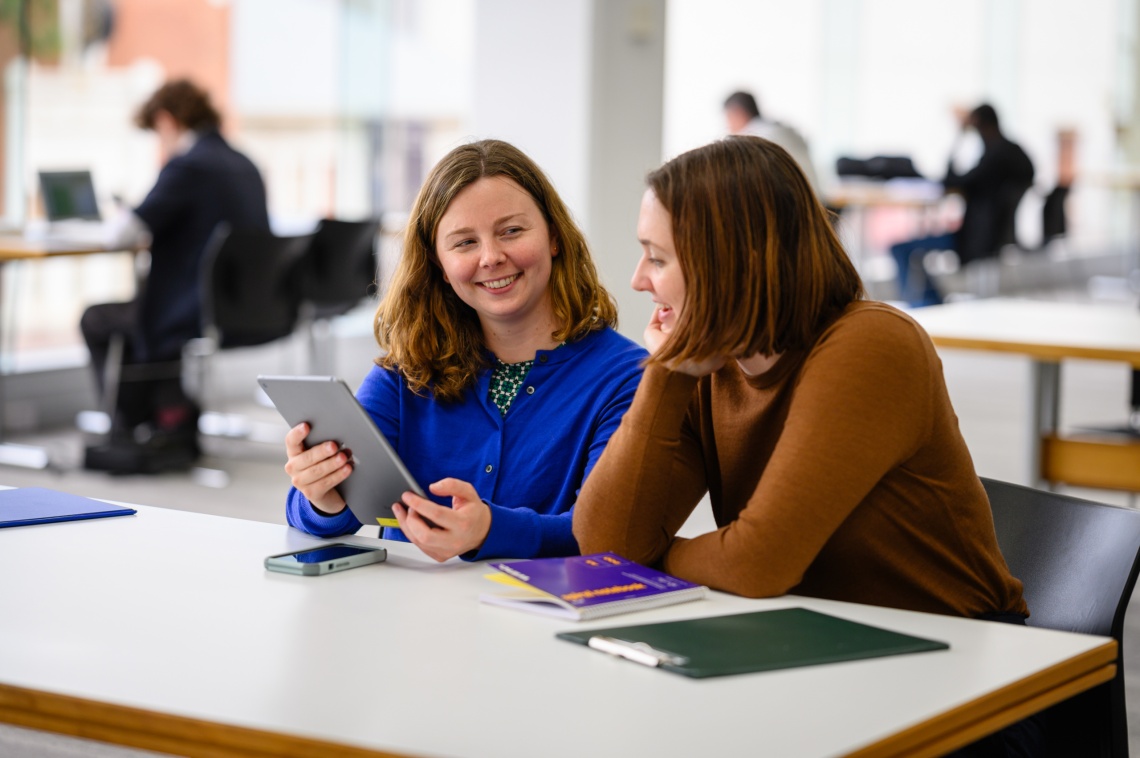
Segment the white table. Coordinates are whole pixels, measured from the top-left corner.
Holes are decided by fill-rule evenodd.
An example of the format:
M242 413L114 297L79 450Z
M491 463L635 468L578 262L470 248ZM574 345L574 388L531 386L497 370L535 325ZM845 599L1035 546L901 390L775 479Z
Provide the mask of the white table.
M1030 423L1027 436L1026 481L1035 486L1042 481L1137 491L1140 487L1140 445L1125 439L1066 438L1058 434L1061 373L1061 361L1071 358L1123 362L1140 369L1140 310L1133 305L1065 303L991 298L915 309L909 314L922 325L938 347L1014 353L1027 356L1033 362L1028 399Z
M388 542L389 562L315 578L270 573L261 568L264 556L314 544L310 537L282 526L140 506L136 516L0 530L0 721L160 750L255 755L375 755L371 752L452 756L935 755L1112 677L1117 644L1110 639L796 597L751 601L714 592L713 599L581 624L585 628L800 606L951 643L951 650L696 681L610 657L553 637L576 624L479 603L478 593L497 586L483 579L485 564L434 564L411 546ZM353 543L376 544L377 540L351 536Z

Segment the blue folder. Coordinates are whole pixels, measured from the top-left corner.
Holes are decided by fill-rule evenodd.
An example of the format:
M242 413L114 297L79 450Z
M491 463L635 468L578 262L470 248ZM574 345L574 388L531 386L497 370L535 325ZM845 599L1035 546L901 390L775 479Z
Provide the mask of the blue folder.
M137 513L135 509L106 503L89 498L42 488L30 487L0 491L0 528L86 519L131 515Z

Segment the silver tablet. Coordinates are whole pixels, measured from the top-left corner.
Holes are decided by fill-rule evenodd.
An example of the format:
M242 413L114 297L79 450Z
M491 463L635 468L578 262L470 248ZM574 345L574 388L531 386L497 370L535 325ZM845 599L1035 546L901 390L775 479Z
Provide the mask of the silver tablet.
M331 440L351 451L353 471L337 488L349 508L362 524L378 523L382 526L399 527L390 506L398 501L406 490L424 496L424 492L386 439L343 381L335 377L313 376L258 376L258 382L291 428L305 421L312 427L305 441L306 448Z

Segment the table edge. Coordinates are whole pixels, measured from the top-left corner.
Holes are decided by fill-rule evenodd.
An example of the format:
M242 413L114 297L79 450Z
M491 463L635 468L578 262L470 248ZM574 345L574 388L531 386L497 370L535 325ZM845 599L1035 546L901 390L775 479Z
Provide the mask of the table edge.
M930 333L930 338L936 346L950 348L1022 354L1036 359L1056 362L1068 358L1126 362L1140 369L1140 351L1123 348L1105 348L1073 345L1045 344L1004 340L989 338L977 338L942 336Z
M1116 675L1118 659L1118 642L1109 639L1102 645L933 717L848 754L852 758L892 758L904 756L938 756L963 746L1077 694L1113 679Z
M218 753L251 756L336 756L346 758L408 758L407 754L392 753L318 739L203 720L0 683L0 722L29 728L163 752L199 754ZM1112 639L1104 644L868 745L849 754L854 758L892 758L896 756L939 755L966 744L1115 677L1119 645Z
M16 726L177 755L236 755L256 757L323 758L410 758L410 754L389 752L285 733L238 726L12 685L0 682L0 721Z

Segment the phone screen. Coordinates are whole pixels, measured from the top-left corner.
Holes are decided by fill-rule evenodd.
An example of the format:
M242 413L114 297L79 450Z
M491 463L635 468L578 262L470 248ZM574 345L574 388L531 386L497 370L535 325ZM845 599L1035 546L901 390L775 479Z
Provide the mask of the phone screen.
M298 563L319 563L340 559L365 553L374 552L374 549L341 544L316 548L281 556L275 560L282 561L292 561Z

